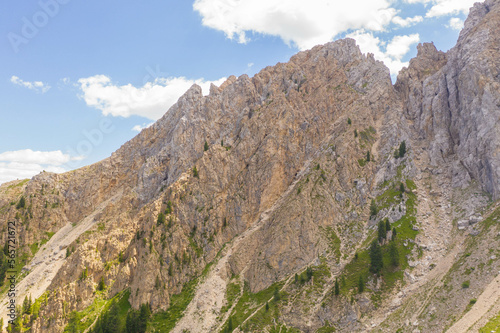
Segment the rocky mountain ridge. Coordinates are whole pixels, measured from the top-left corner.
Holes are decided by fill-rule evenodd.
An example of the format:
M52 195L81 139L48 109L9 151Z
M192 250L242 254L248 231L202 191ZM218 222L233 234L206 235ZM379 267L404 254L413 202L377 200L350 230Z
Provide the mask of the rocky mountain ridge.
M127 314L147 303L153 312L147 331L202 332L238 331L367 332L463 332L470 327L477 330L500 312L500 302L482 295L500 290L496 275L500 268L497 261L500 178L500 56L499 52L500 2L489 0L473 6L456 46L445 54L430 44L418 45L418 54L392 85L388 69L371 55L363 55L352 39L340 40L296 54L287 63L265 68L253 77L230 77L223 85L211 87L209 96L202 95L200 86L193 85L164 116L102 162L60 175L43 173L30 180L0 185L0 222L18 221L19 253L34 260L20 273L23 287L18 302L31 293L37 300L32 314L24 314L25 324L33 332L89 331L115 303L122 305L121 326ZM369 271L369 249L381 222L390 225L384 237L377 237L384 256L384 269L376 275ZM395 247L399 264L388 258ZM49 262L54 269L39 269ZM26 205L18 205L22 196Z

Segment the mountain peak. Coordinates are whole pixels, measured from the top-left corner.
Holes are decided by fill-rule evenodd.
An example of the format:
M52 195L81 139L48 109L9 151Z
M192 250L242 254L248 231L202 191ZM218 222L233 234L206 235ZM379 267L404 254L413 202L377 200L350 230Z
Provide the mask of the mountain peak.
M500 214L500 107L499 0L474 5L456 46L444 54L430 42L417 45L418 54L400 74L393 87L388 68L371 54L364 55L353 39L342 39L295 54L288 62L266 67L251 78L232 76L204 97L200 85L193 84L160 120L126 143L107 160L62 175L41 174L28 181L0 185L0 224L7 230L9 222L16 221L19 257L28 260L19 281L18 305L30 294L37 298L36 315L21 314L33 332L98 331L109 324L119 331L138 331L137 321L149 332L272 332L359 332L398 331L447 332L477 331L486 321L496 316L494 291L499 289L497 250L500 246L497 224Z

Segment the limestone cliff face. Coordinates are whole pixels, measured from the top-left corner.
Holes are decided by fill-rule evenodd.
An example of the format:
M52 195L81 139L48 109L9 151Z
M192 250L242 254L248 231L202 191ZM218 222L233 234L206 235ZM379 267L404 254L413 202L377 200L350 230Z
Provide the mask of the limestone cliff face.
M114 195L120 193L114 204L106 206L95 216L92 237L82 236L69 247L76 251L64 261L52 284L54 303L41 311L52 315L52 323L39 319L34 327L56 331L61 328L69 311L83 309L93 301L88 292L103 275L115 292L132 287L131 302L134 306L148 302L155 310L168 308L170 294L175 293L215 257L222 245L251 226L262 212L269 209L297 177L300 170L324 151L340 155L337 161L339 172L345 175L338 186L344 186L348 192L346 196L358 205L364 206L367 200L366 180L360 180L360 193L350 190L352 180L361 176L349 174L348 168L365 155L365 150L349 148L354 128L365 131L383 117L387 101L393 94L387 67L370 56L363 56L353 40L341 40L294 56L289 63L268 67L254 77L231 77L220 88L212 87L210 94L204 98L198 85L189 89L162 119L123 146L109 158L97 164L62 175L43 173L28 183L25 192L33 202L33 210L42 214L51 209L62 214L57 220L47 219L44 226L56 230L68 222L78 223ZM320 227L330 226L329 211L318 212L324 222L313 225L305 240L308 245L294 254L298 259L290 259L291 251L295 251L298 234L284 235L294 246L266 251L273 262L288 262L274 273L256 274L263 262L246 263L250 257L246 252L242 263L235 262L235 274L251 264L248 279L252 290L259 290L310 262L323 250L315 248ZM57 206L44 207L39 199L45 197L42 187L60 195ZM173 212L168 216L169 226L157 225L157 217L169 200L173 206ZM126 260L110 271L109 264L122 252ZM93 283L79 280L84 269L91 272ZM367 137L366 150L376 141L376 131L372 126L374 132ZM263 239L246 243L254 252ZM158 279L166 288L156 292ZM55 304L71 304L67 310ZM347 116L352 118L353 126L347 124ZM333 182L336 177L331 173L328 182ZM210 148L204 152L205 140ZM368 173L373 173L373 168L367 167ZM192 174L195 166L199 175ZM22 237L25 244L31 241Z
M74 311L87 311L93 303L129 289L132 308L148 302L155 313L168 310L185 285L195 282L199 284L174 332L219 332L231 315L238 320L239 330L262 331L271 327L251 324L266 302L249 301L243 315L235 304L249 295L278 286L286 298L273 312L273 321L308 333L333 324L341 332L396 330L404 326L411 332L416 313L425 314L432 297L418 298L418 287L433 288L447 272L468 239L463 228L494 245L496 238L478 233L478 214L492 214L486 208L488 199L477 189L482 188L496 200L500 194L500 56L499 51L500 1L488 1L474 6L455 47L447 53L437 51L433 44L418 45L418 55L392 86L388 69L371 55L363 55L352 39L341 40L298 53L286 63L265 68L253 77L231 77L219 87L212 86L208 96L203 96L200 87L194 84L162 118L99 163L60 175L43 173L26 182L14 182L0 186L0 226L11 220L19 221L20 252L34 258L23 272L23 296L30 293L45 300L31 326L33 332L62 332ZM398 230L401 264L381 277L368 273L366 262L369 242L377 238L375 227L381 220ZM453 319L443 318L424 327L432 332L453 324ZM466 305L467 299L457 297L439 308L444 313L455 307ZM225 296L230 283L242 287L233 305ZM294 276L303 276L307 267L314 271L312 280L296 282ZM358 293L355 286L359 277L366 279L367 293ZM491 274L483 272L476 289L481 293ZM333 296L333 282L344 279L341 295ZM406 142L406 153L399 154L401 142ZM106 285L105 291L97 291L101 279ZM22 195L26 201L25 208L17 205ZM452 222L460 219L460 231Z
M458 40L457 45L445 54L436 50L432 44L419 45L417 57L410 62L410 66L399 74L395 87L403 98L408 116L413 122L416 139L427 139L432 165L450 163L455 185L465 186L471 179L479 180L485 190L496 198L500 197L500 129L498 125L500 114L500 56L499 49L500 39L499 32L500 6L498 1L487 1L483 3L476 3L472 9Z

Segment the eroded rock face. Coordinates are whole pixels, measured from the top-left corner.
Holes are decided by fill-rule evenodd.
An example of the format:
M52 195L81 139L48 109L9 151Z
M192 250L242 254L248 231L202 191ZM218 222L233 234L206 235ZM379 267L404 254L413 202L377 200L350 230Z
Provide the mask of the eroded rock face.
M448 164L456 186L466 186L471 179L479 180L485 190L496 198L500 197L500 126L498 126L500 114L500 52L498 46L500 42L500 30L499 23L500 7L498 1L488 1L474 5L461 33L456 46L446 53L439 52L430 44L419 45L417 58L411 60L409 68L401 71L395 87L402 96L409 119L413 121L416 139L427 140L432 165Z
M27 194L37 194L36 198L44 198L40 184L45 183L50 192L58 193L60 202L55 210L65 216L56 222L47 220L46 224L55 229L69 221L77 224L103 202L120 191L120 197L98 214L90 237L83 233L69 248L76 250L65 261L50 287L52 297L41 313L63 318L51 323L41 316L34 327L55 332L63 327L66 311L79 310L89 305L88 289L104 276L112 294L131 287L130 301L135 308L144 303L150 303L154 310L167 309L170 295L179 292L183 284L199 274L205 265L213 260L222 245L254 224L262 212L271 208L292 184L300 178L298 174L312 160L322 161L320 156L327 154L324 163L338 169L322 176L318 168L312 177L316 183L320 176L334 191L341 190L350 201L362 207L366 203L373 184L366 184L375 170L374 166L360 167L357 160L363 157L377 139L377 123L386 115L387 101L395 98L387 68L371 56L363 56L353 40L347 39L324 45L296 55L288 63L266 68L252 78L245 75L238 78L230 77L220 88L212 87L210 95L204 97L199 86L192 86L159 121L125 144L109 158L99 163L63 175L41 174L28 183ZM260 290L307 264L326 249L326 240L317 245L321 229L332 225L331 215L344 203L329 199L328 209L315 202L290 207L289 214L273 213L265 234L257 233L242 244L230 262L234 274L243 271L253 291ZM290 234L280 232L281 228L296 227L301 223L297 217L308 206L318 211L304 219L303 231ZM168 216L168 227L157 224L157 217L168 201L172 202L174 212ZM366 148L352 144L354 127L365 134ZM30 200L34 210L44 215L43 199ZM250 251L268 247L262 256L251 256ZM69 310L50 305L56 301L70 304ZM85 267L92 281L81 280ZM263 272L270 263L277 268L275 272ZM334 173L342 174L338 184ZM340 224L344 213L335 218ZM204 151L205 140L210 150ZM195 165L198 171L197 177L193 172ZM348 116L353 125L347 125Z
M400 74L393 88L387 68L370 54L364 56L352 39L340 40L299 53L285 63L266 68L251 78L246 75L231 77L219 87L211 86L209 96L203 96L199 86L193 85L161 119L125 144L109 158L90 166L60 175L42 173L27 183L14 183L0 186L1 223L18 218L21 249L28 251L36 243L70 223L78 225L85 221L92 226L66 248L68 254L48 289L47 299L33 325L33 332L62 332L72 310L80 311L92 304L98 283L103 277L109 297L130 287L130 303L135 308L148 302L154 311L168 310L171 296L180 292L183 285L199 275L219 252L229 251L221 279L229 281L232 275L240 275L252 293L262 290L279 281L289 279L309 266L327 265L332 277L340 274L378 222L386 217L391 225L407 214L408 193L418 194L422 202L437 193L431 191L424 196L415 190L402 194L397 204L384 206L372 217L369 211L370 201L380 195L383 187L397 179L420 179L422 174L445 175L438 180L442 198L432 197L425 216L418 216L410 230L425 232L428 225L422 222L437 208L444 211L444 223L452 218L443 206L450 204L448 185L463 187L475 180L496 199L500 194L500 53L500 1L488 1L474 6L455 47L446 53L437 50L432 43L419 44L417 57ZM403 295L381 309L363 295L353 299L327 298L318 304L304 306L302 296L295 299L292 307L282 311L281 319L307 333L335 320L340 331L367 331L378 323L367 323L361 313L375 314L404 303ZM408 148L405 156L397 159L393 154L404 139ZM27 208L18 208L10 204L22 194L27 199ZM470 214L462 219L475 227L482 222ZM405 272L407 282L413 283L423 276ZM429 264L431 259L425 258L412 265L423 272L422 262ZM435 248L435 239L421 237L430 244L425 249ZM381 290L381 280L368 286L374 290Z

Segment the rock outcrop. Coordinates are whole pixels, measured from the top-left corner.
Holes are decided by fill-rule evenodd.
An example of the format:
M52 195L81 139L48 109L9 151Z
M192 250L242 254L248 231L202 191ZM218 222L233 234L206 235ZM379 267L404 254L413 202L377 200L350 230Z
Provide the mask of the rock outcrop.
M321 328L344 332L367 331L441 331L461 318L445 315L452 310L466 308L470 299L458 293L444 301L442 293L461 283L462 274L468 274L475 293L496 288L493 274L500 267L487 247L500 245L494 231L500 187L500 2L489 0L474 6L455 47L444 54L429 43L418 45L418 53L392 86L388 69L370 54L363 55L352 39L338 40L297 54L286 63L266 68L254 76L231 77L219 87L212 85L208 96L203 96L200 87L194 84L162 118L99 163L63 174L42 173L30 180L0 185L0 225L18 221L19 253L32 260L25 268L22 294L39 296L37 314L27 319L33 332L62 332L69 323L88 330L113 296L126 296L134 310L147 303L157 315L150 324L150 331L219 332L231 322L242 332L288 328L310 333ZM383 248L385 269L377 275L370 269L369 248L373 240ZM472 313L492 317L485 312L486 296ZM472 257L490 269L472 269ZM385 227L385 238L376 230ZM55 267L50 273L43 267ZM41 278L47 283L34 283Z
M500 114L500 59L499 55L500 35L500 9L497 1L487 1L474 5L461 33L456 46L446 53L439 52L430 44L419 45L417 58L411 60L409 68L401 71L395 86L403 99L408 117L412 120L417 140L427 140L432 165L449 164L455 186L465 186L472 180L478 180L485 190L498 200L500 193L500 129L498 125Z

